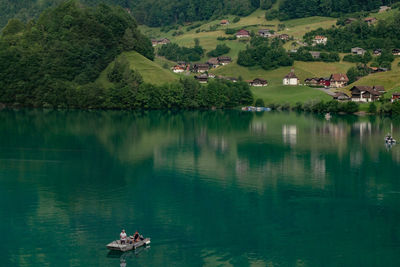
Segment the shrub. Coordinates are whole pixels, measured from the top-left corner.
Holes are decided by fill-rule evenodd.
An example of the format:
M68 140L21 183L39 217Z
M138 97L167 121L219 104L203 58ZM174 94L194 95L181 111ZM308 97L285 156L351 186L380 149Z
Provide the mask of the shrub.
M206 54L210 57L217 57L222 55L225 54L229 53L230 49L226 44L218 44L214 50L212 50Z
M292 109L296 111L301 111L302 109L302 103L300 102L296 102Z
M392 104L390 103L385 103L381 105L380 111L381 113L390 114L392 113Z
M396 101L392 103L392 114L396 116L399 116L400 114L400 102L398 101Z
M227 28L225 31L226 34L234 34L238 31L235 29L231 28Z
M342 111L346 113L354 113L358 111L359 109L359 105L355 102L350 101L342 104L341 105L340 111Z
M283 104L281 108L283 110L290 110L290 104L286 102L286 103Z
M233 19L233 23L236 23L240 21L240 17L236 16L238 17L236 17Z
M264 99L258 98L255 102L255 106L258 107L264 107L265 105L265 104L263 100Z
M371 102L368 107L368 112L371 113L376 113L377 109L377 108L374 102Z

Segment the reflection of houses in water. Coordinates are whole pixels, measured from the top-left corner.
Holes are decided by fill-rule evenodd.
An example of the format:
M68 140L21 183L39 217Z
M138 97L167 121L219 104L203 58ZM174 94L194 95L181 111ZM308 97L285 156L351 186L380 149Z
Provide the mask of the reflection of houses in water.
M249 168L249 164L248 160L240 159L242 158L238 158L237 157L235 166L236 174L240 176L246 174Z
M282 131L283 141L286 144L295 145L297 142L297 126L295 125L283 125Z
M372 126L370 122L357 122L353 124L352 129L355 133L359 132L360 138L361 139L362 139L364 135L371 135L372 130Z
M249 126L251 134L252 133L266 133L267 129L267 125L266 122L255 122L253 121Z
M361 165L362 161L362 155L360 151L355 151L357 152L351 152L350 155L350 165L353 167L359 167Z
M227 151L229 144L225 139L223 136L221 137L213 137L209 138L209 142L210 146L216 150L223 152Z
M311 162L312 172L314 177L319 178L318 183L321 187L322 189L325 185L326 167L326 160L315 155L316 156L311 156Z
M316 133L319 134L328 135L333 137L337 140L346 138L347 136L347 132L346 125L342 124L324 123L322 126L322 127L317 126L316 129Z

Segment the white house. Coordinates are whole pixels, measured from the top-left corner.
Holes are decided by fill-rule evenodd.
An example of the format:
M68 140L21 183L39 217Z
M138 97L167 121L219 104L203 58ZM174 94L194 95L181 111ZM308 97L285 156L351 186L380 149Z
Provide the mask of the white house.
M314 44L317 45L319 44L326 45L327 43L328 38L324 36L319 35L315 36L315 37L313 41Z
M283 79L283 85L297 85L299 84L299 80L297 76L295 75L294 70L293 68L291 71L291 72L286 75Z
M180 65L177 65L172 68L174 73L181 73L185 71L185 67Z

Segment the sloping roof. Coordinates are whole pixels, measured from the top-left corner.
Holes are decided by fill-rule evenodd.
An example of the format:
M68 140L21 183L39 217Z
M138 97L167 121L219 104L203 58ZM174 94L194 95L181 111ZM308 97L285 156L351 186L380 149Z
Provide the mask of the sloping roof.
M219 63L218 58L214 57L215 58L211 58L206 62L209 64L214 65L218 65Z
M295 74L293 70L287 74L284 78L290 79L295 78L293 79L298 79L298 78Z
M224 19L223 21L222 19L220 23L222 24L226 24L230 22L229 21Z
M317 35L317 37L316 35L314 39L317 39L315 40L320 39L325 39L326 37L325 36Z
M331 81L344 82L348 82L349 80L346 74L343 74L339 73L337 74L332 74L330 78Z
M383 86L364 86L356 85L351 88L350 91L352 91L356 89L360 91L365 91L370 93L370 94L378 96L384 93L385 91Z
M265 84L267 83L267 80L260 78L256 78L252 81L253 83L257 82Z
M400 92L395 92L391 95L394 96L400 96Z
M332 96L336 99L340 99L338 98L342 99L346 99L350 97L345 93L343 92L334 92L336 93Z
M243 30L239 30L236 34L237 35L250 35L249 31L242 29Z
M378 19L375 18L373 17L368 17L363 20L366 22L370 22Z
M219 61L230 61L228 62L232 61L231 57L227 56L221 56L216 59Z
M258 30L258 33L269 33L272 31L269 29L262 29Z

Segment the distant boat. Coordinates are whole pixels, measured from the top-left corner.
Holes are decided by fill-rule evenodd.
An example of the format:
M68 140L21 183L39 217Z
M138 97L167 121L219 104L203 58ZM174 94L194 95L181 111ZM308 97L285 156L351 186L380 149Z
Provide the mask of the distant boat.
M385 137L385 143L389 145L391 145L396 144L396 140L389 134L388 133Z
M260 112L267 111L271 111L271 108L265 107L260 107L249 106L245 107L242 107L241 110L244 111Z
M111 250L120 251L124 252L127 251L134 250L140 247L150 244L150 238L143 238L142 236L140 241L130 243L133 239L133 237L129 237L126 243L123 244L122 245L120 240L116 240L108 244L107 245L106 247Z

